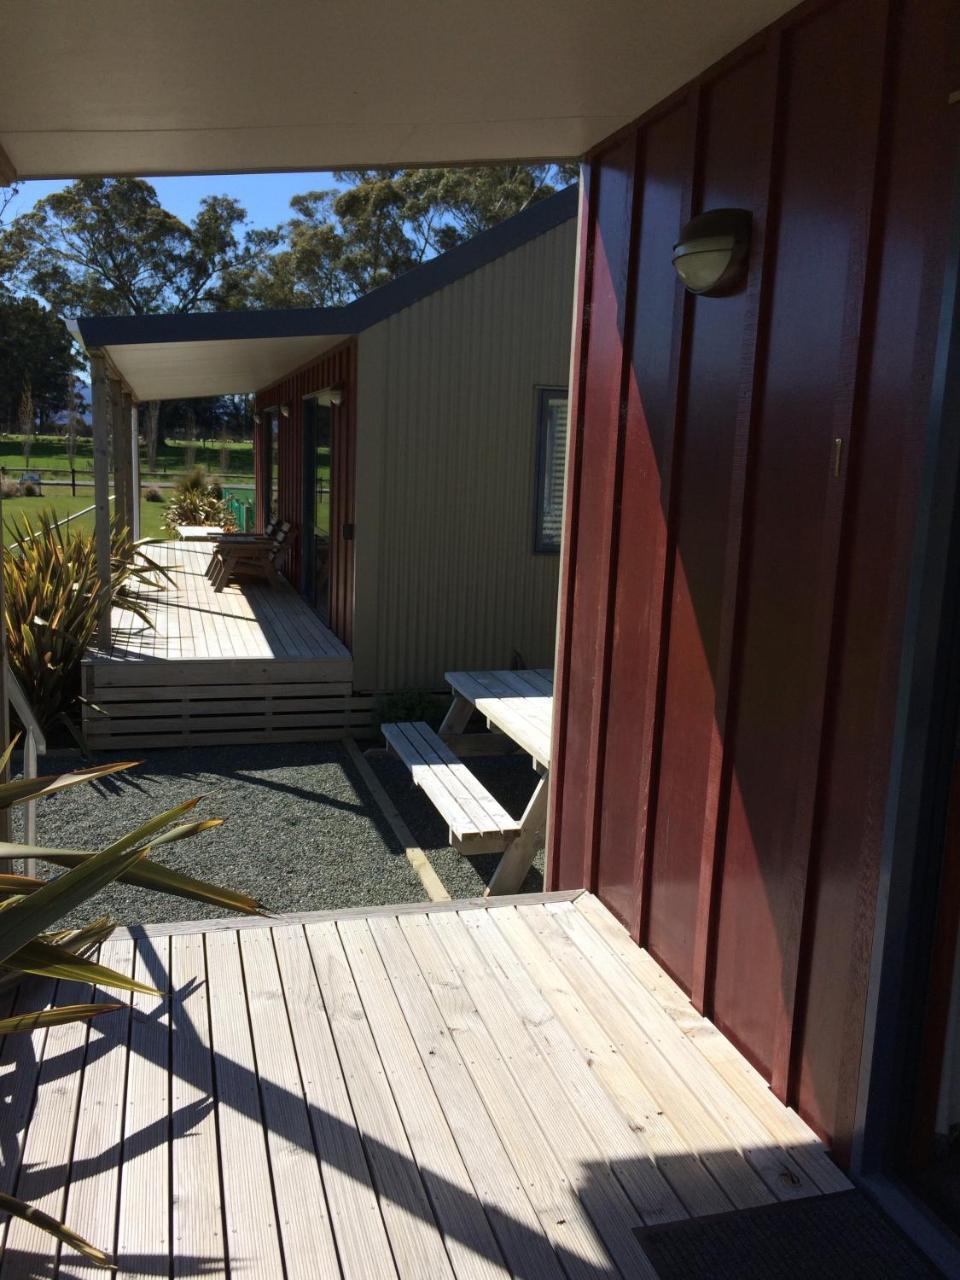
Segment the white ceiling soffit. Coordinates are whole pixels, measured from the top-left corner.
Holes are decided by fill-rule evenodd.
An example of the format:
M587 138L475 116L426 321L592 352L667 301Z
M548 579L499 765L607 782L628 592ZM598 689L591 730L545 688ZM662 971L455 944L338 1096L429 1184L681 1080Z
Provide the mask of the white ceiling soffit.
M112 345L104 348L114 366L139 401L178 399L252 392L267 386L344 340L344 335L315 336Z
M637 116L793 6L783 0L422 0L103 0L0 0L0 180L4 162L21 178L130 173L156 175L575 157Z

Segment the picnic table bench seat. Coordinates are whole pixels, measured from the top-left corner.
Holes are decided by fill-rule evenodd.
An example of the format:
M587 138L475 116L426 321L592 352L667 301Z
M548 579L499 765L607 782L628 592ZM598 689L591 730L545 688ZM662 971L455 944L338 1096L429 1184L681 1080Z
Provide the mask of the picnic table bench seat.
M521 822L513 818L425 722L382 723L381 731L389 747L409 769L414 783L424 791L449 827L450 844L466 856L503 852L521 832Z

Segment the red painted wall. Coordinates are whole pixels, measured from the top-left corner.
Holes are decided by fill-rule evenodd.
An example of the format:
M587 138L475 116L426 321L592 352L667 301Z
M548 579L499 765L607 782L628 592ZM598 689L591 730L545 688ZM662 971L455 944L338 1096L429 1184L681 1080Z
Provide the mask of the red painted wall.
M945 255L960 111L947 97L959 85L957 8L948 0L903 5L882 0L832 0L801 7L588 157L581 253L580 312L561 624L550 851L553 887L592 887L774 1084L845 1155L851 1137L909 555ZM669 259L682 222L698 211L726 205L752 210L754 231L747 285L727 299L695 298L680 289Z
M287 405L290 417L279 419L277 483L279 517L299 530L302 518L303 484L303 398L337 384L345 389L342 404L332 407L331 494L331 590L330 627L348 648L352 642L354 587L354 564L353 539L343 537L344 526L354 522L356 449L356 343L351 340L322 355L318 360L257 393L256 408L262 415L267 409ZM262 470L264 422L255 429L254 447L257 520L262 528L267 500ZM301 548L298 536L283 568L292 583L300 583Z

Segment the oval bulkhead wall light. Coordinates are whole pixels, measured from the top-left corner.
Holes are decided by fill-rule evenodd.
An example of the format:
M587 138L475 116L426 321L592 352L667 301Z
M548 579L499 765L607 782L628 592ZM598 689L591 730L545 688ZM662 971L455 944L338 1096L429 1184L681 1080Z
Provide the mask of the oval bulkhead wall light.
M283 418L289 419L290 415L290 407L287 403L280 406L280 413Z
M673 250L673 265L684 287L691 292L704 296L721 296L737 290L746 279L752 227L752 214L746 209L715 209L698 214L683 227Z

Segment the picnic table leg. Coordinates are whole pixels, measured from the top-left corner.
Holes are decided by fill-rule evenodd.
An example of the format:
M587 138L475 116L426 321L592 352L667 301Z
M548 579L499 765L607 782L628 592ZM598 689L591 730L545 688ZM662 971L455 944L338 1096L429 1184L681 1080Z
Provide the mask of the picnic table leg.
M546 820L548 792L548 779L545 774L538 783L521 819L521 831L508 847L502 856L486 892L486 896L509 894L518 892L533 861L536 853L543 843Z
M456 694L439 728L439 735L442 739L448 734L461 734L468 723L474 708L474 704L460 694Z

